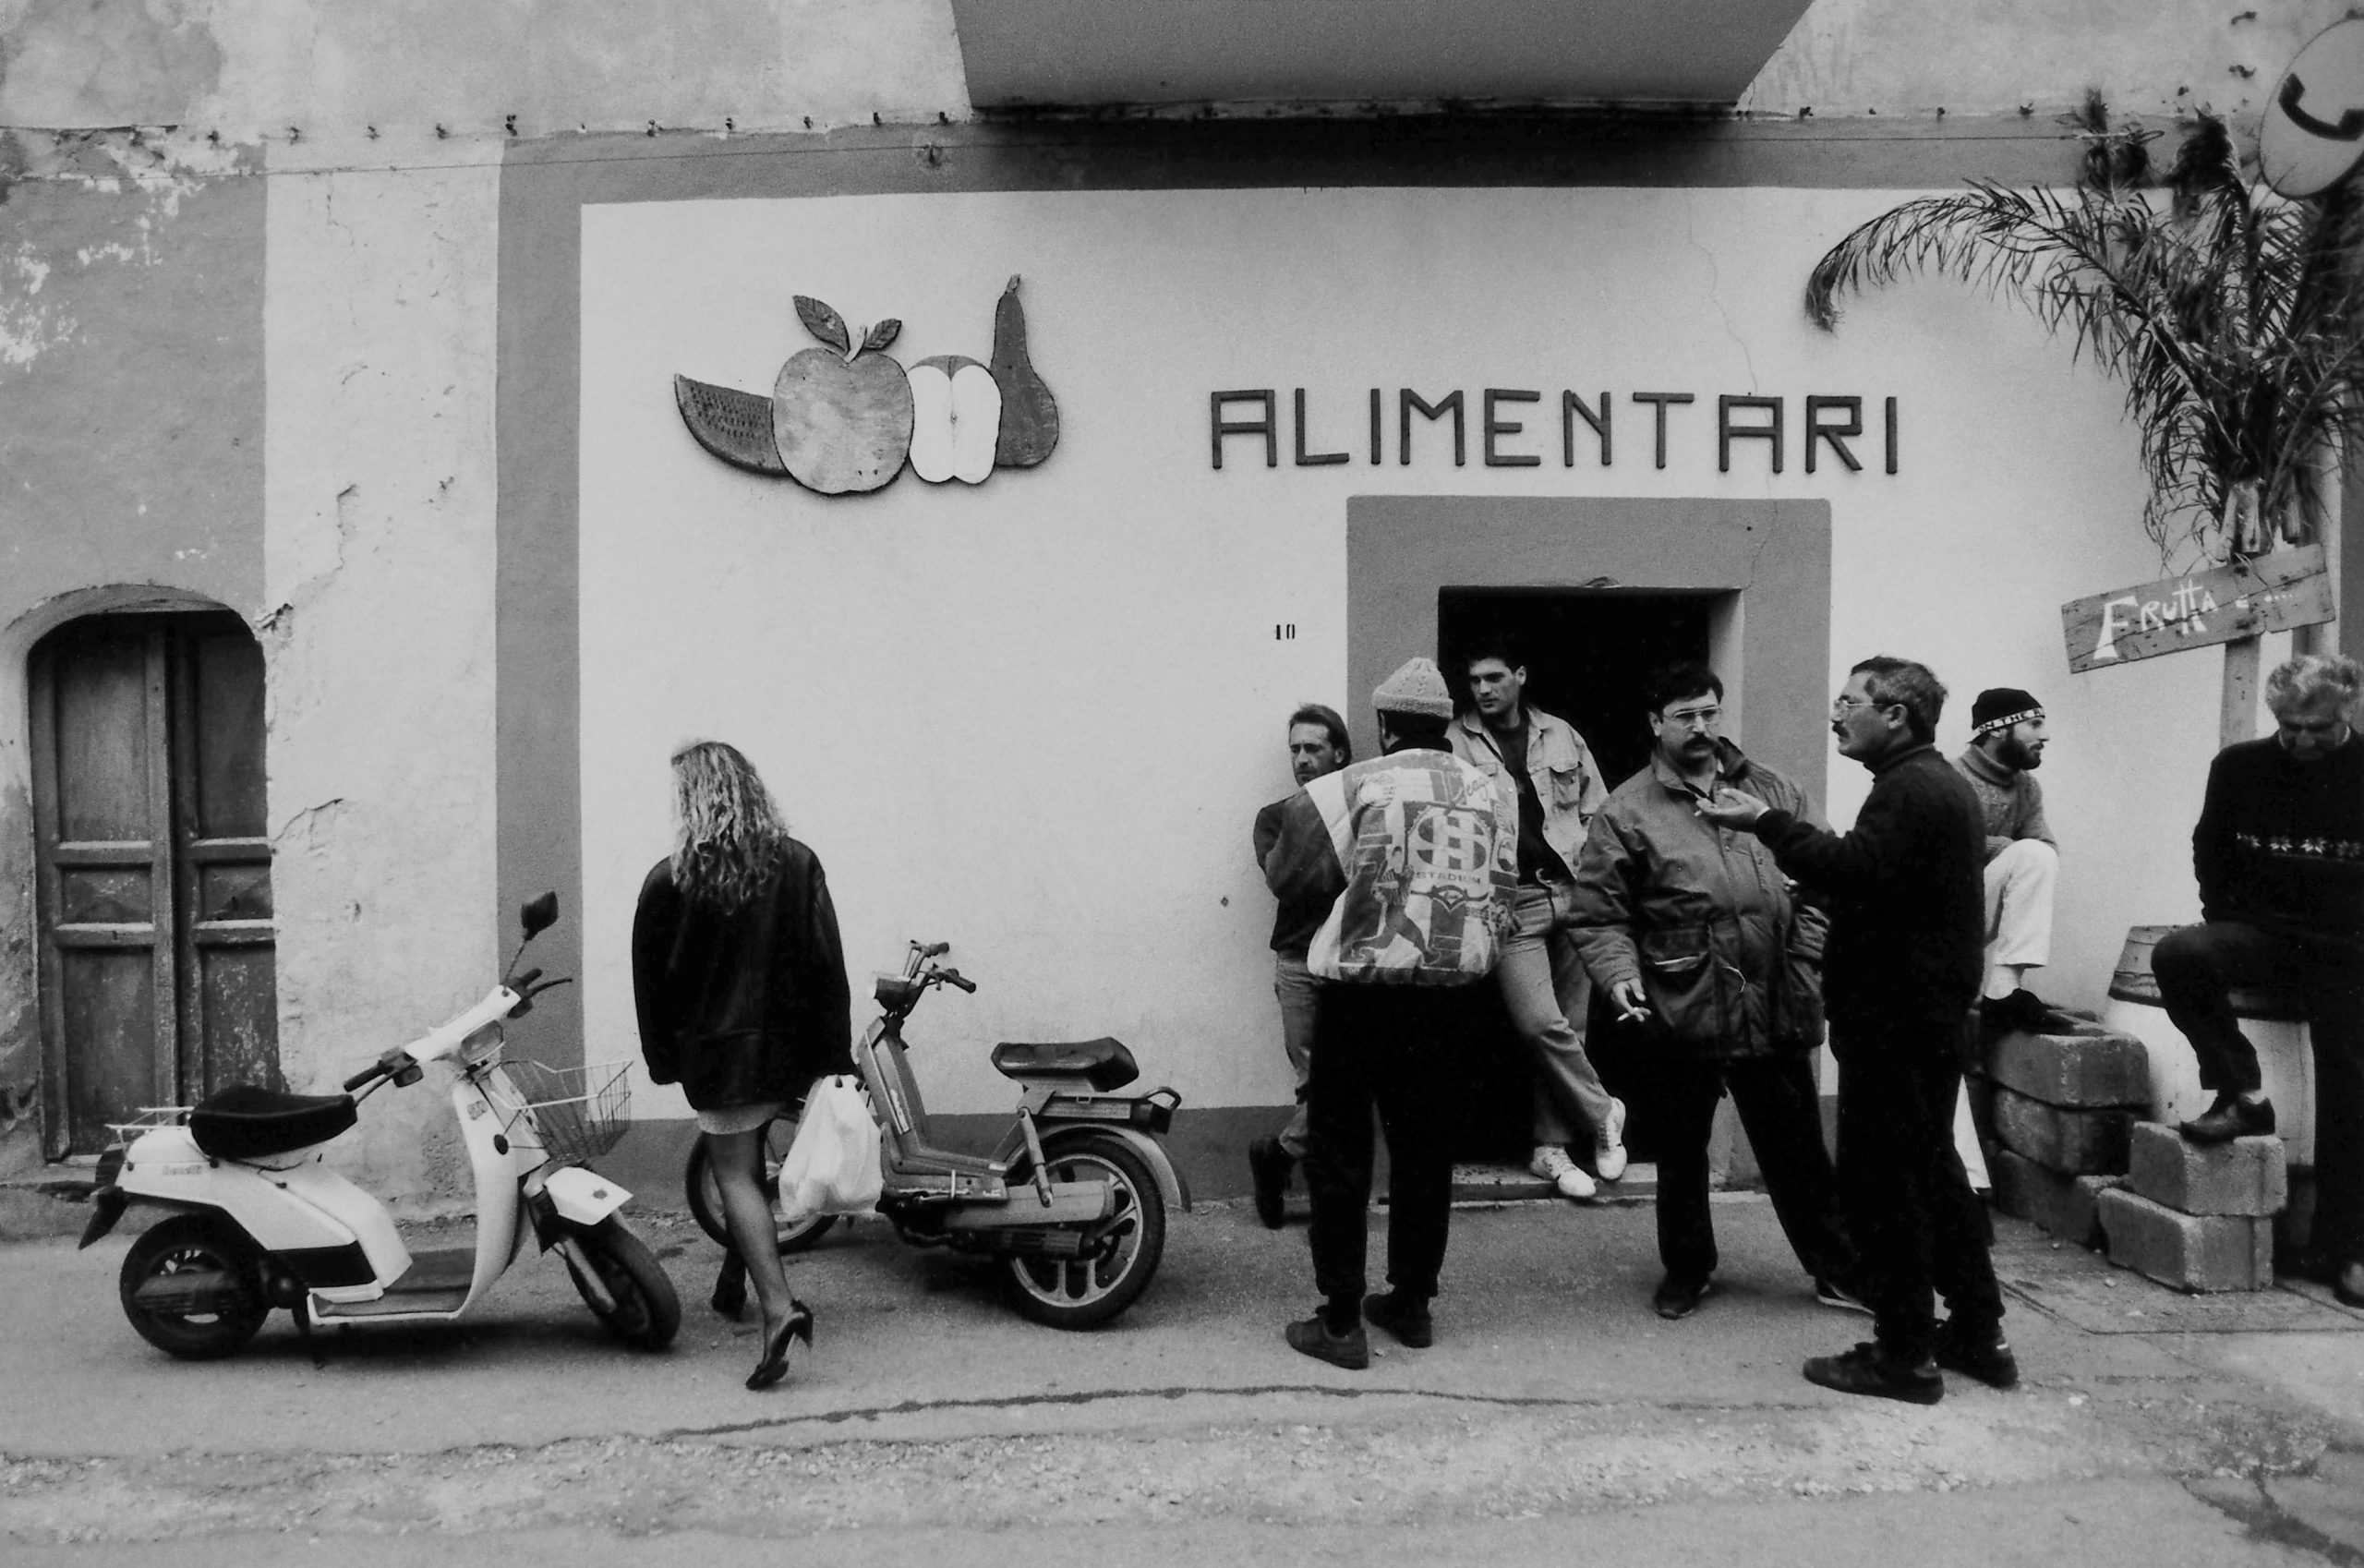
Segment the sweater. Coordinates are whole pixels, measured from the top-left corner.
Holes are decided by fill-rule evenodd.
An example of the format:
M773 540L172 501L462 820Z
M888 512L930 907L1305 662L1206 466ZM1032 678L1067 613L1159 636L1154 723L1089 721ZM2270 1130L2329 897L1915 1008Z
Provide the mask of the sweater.
M1984 814L1987 859L1991 860L2013 840L2036 839L2058 848L2045 817L2041 786L2029 770L2010 769L1995 760L1982 748L1973 745L1955 759L1955 765L1978 798Z
M792 1099L821 1074L850 1070L850 999L835 911L820 863L807 846L790 838L770 878L748 901L727 912L688 901L675 885L669 862L659 862L644 879L631 938L634 996L644 1057L654 1082L679 1082L693 1108L706 1110Z
M2211 767L2201 814L2193 834L2194 864L2205 919L2248 923L2298 935L2328 935L2351 942L2364 939L2364 736L2352 734L2345 743L2313 763L2295 761L2274 736L2234 745L2220 752Z
M1787 810L1768 810L1752 825L1783 869L1825 898L1832 918L1824 967L1824 999L1839 1048L1843 1027L1958 1018L1972 1006L1984 971L1984 821L1968 781L1930 745L1921 744L1885 756L1873 765L1874 781L1851 830L1842 835L1821 829Z

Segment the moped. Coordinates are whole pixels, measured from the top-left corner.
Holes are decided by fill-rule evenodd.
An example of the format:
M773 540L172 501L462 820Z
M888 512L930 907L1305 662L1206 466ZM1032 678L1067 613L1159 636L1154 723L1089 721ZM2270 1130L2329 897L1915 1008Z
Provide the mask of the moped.
M344 1081L342 1094L301 1097L249 1085L228 1086L194 1107L157 1107L118 1128L121 1140L103 1155L83 1248L107 1234L133 1202L172 1211L132 1243L119 1275L120 1304L135 1331L155 1346L187 1360L226 1357L245 1345L274 1308L290 1308L308 1347L314 1325L453 1321L480 1301L533 1236L544 1251L558 1250L589 1309L629 1345L654 1350L670 1343L680 1324L680 1304L668 1275L619 1212L631 1194L580 1164L612 1147L628 1124L628 1072L620 1063L561 1069L503 1058L504 1021L529 1012L535 995L570 980L515 970L532 938L557 921L557 897L549 893L521 910L524 936L503 979L475 1005ZM416 1084L429 1062L452 1064L451 1102L473 1170L476 1200L474 1246L411 1251L383 1204L326 1164L323 1145L356 1124L358 1102L383 1087Z
M909 1064L902 1026L926 991L947 984L973 994L976 983L934 960L949 953L948 944L912 941L899 974L878 974L873 993L882 1011L854 1047L855 1064L880 1130L884 1190L876 1207L906 1243L995 1257L1011 1306L1032 1321L1072 1330L1097 1326L1122 1313L1147 1288L1161 1259L1169 1203L1188 1210L1190 1199L1161 1142L1182 1096L1167 1086L1140 1094L1115 1093L1140 1076L1128 1047L1110 1036L1071 1043L1000 1043L990 1060L1022 1090L1016 1117L989 1157L963 1154L934 1146L919 1086ZM685 1183L692 1213L709 1236L729 1248L721 1201L701 1142L691 1152ZM783 1254L809 1248L834 1224L835 1215L778 1214L778 1248ZM777 1206L777 1173L797 1130L794 1109L765 1128L765 1183ZM727 1260L715 1305L733 1312L744 1299L735 1258Z

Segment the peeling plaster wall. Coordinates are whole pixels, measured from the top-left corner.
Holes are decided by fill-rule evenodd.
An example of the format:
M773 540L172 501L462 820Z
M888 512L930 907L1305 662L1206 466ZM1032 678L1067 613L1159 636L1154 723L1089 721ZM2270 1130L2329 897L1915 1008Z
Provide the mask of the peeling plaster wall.
M1740 101L1743 111L1790 116L1810 109L1814 117L2012 114L2023 105L2048 115L2076 103L2092 86L2122 113L2157 116L2204 107L2250 124L2291 57L2314 34L2349 13L2346 0L1996 0L1938 6L1925 0L1815 0Z
M441 126L455 135L505 131L511 115L522 136L667 127L796 128L883 118L916 122L967 115L967 95L948 0L600 0L600 4L428 0L396 6L352 0L20 0L0 4L0 32L8 40L0 84L0 123L73 127L171 124L218 131L230 140L284 139L291 126L308 135L360 138L370 125L404 148Z
M292 1087L321 1089L475 1000L495 978L493 730L494 382L499 149L482 143L454 148L452 165L392 173L308 170L275 156L269 186L268 482L265 504L266 650L283 1065ZM338 1152L348 1164L367 1164L373 1189L398 1200L432 1202L453 1196L464 1169L441 1095L388 1092Z
M37 928L25 681L26 652L48 630L78 614L146 604L217 603L250 615L261 596L262 187L250 160L200 140L112 134L55 136L17 132L0 136L0 1176L41 1162L38 1115L42 1049L35 984Z

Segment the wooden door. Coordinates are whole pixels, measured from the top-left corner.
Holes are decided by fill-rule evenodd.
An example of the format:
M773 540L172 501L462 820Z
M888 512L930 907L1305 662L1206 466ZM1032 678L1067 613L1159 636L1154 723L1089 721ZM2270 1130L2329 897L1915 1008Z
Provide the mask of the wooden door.
M99 616L64 626L36 646L30 665L41 928L41 992L48 1152L54 1157L94 1152L111 1140L109 1126L151 1104L187 1104L231 1080L278 1084L273 930L263 804L261 656L243 623L229 614Z

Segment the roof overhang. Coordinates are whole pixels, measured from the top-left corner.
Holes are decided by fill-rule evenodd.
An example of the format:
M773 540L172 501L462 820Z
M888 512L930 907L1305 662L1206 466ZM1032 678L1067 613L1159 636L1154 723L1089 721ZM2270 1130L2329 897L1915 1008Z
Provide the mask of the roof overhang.
M951 0L972 104L980 109L1429 101L1661 108L1727 105L1736 101L1786 37L1811 0Z

